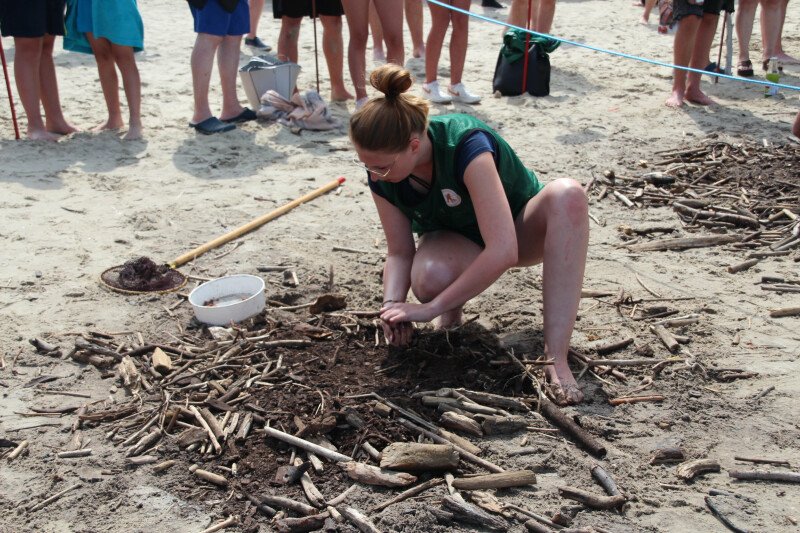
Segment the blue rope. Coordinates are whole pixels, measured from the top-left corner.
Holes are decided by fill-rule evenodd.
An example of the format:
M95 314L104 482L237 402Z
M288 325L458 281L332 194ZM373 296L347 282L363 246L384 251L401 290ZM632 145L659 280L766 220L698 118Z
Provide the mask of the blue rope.
M590 50L654 65L664 67L702 74L708 74L722 78L746 83L786 89L800 92L800 87L761 80L745 78L682 66L606 49L557 37L547 34L537 32L465 10L454 7L439 0L425 0L429 3L476 18L483 21L532 34L536 36L552 39L562 43Z

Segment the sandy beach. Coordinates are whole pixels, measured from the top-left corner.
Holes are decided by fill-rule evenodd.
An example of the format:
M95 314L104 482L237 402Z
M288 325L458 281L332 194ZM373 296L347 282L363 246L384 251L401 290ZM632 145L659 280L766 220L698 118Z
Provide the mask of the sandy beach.
M166 344L186 331L193 312L176 294L129 297L108 291L97 282L101 271L142 255L163 263L341 176L348 180L339 188L180 268L183 273L205 279L243 272L265 278L268 298L299 305L324 293L331 274L349 309L378 309L385 239L362 172L354 166L346 126L354 102L329 104L341 127L327 132L296 132L276 123L250 122L227 134L201 137L187 126L193 109L189 59L194 41L191 16L185 1L140 0L146 51L137 56L143 91L144 140L123 142L119 134L87 132L105 120L106 112L93 57L56 50L55 58L65 116L83 131L55 143L15 141L5 95L0 100L0 212L4 250L0 257L0 395L0 439L29 442L27 452L13 461L0 460L0 532L200 531L226 518L222 510L234 489L204 491L192 499L185 490L191 458L161 477L147 467L125 468L123 452L100 425L81 429L94 455L73 461L53 458L71 440L74 416L33 417L30 409L128 401L125 388L90 365L37 354L27 339L38 337L69 351L77 335L87 331L120 332L130 347L138 343L134 332ZM751 531L799 531L800 491L797 484L737 483L726 472L751 468L733 459L736 455L781 458L796 472L799 463L800 317L769 318L769 308L800 306L800 294L762 291L756 282L765 274L798 280L797 247L788 256L768 257L750 270L732 275L724 269L744 259L744 252L728 247L634 254L623 247L619 226L671 226L682 236L690 236L670 208L629 208L610 196L602 199L590 196L591 238L584 287L616 294L621 287L636 298L670 297L681 314L698 313L703 320L690 330L689 354L704 367L755 373L747 379L717 381L683 368L666 373L646 391L666 396L665 402L608 406L608 386L587 374L580 378L589 402L564 410L607 441L608 455L601 462L630 500L623 512L580 510L572 524L617 532L726 531L703 502L711 488L749 497L722 502L737 524ZM499 26L473 20L464 82L484 99L479 105L433 105L432 113L467 112L494 126L541 179L573 178L584 184L610 170L622 176L655 169L656 152L697 148L711 135L724 142L798 146L789 135L800 93L782 90L778 97L764 98L764 87L706 76L702 86L718 104L671 109L663 105L671 86L671 70L566 45L553 52L550 97L494 97L490 86L503 32ZM588 471L595 460L564 439L530 433L531 442L554 454L509 456L508 450L519 447L521 435L486 439L489 459L510 468L533 468L540 475L535 489L497 491L497 497L548 516L575 503L559 498L557 487L571 485L601 493ZM638 23L642 11L628 2L560 0L552 32L562 38L666 62L672 60L672 38ZM466 314L510 347L526 352L541 339L541 267L512 271L465 307ZM642 323L626 321L611 299L583 299L572 346L589 352L595 340L633 336L637 346L650 342L659 358L670 356ZM443 486L371 516L384 531L468 531L464 524L441 525L425 510L447 493ZM715 458L723 470L686 483L675 476L674 465L649 466L653 451L669 445L684 448L688 459ZM300 89L311 88L315 80L312 24L305 20L300 33ZM791 2L783 34L786 52L800 57L800 13ZM54 387L86 394L90 399L46 394L27 383L41 375L57 376ZM365 510L395 493L361 486L352 504ZM279 27L267 1L259 35L274 47ZM299 287L285 288L280 272L258 272L268 265L283 265L297 273ZM83 485L41 511L23 509L79 482ZM646 383L633 370L627 383L611 388L620 396ZM245 530L271 531L270 520L253 512ZM800 65L786 65L781 83L800 86ZM320 53L321 95L329 100L326 65ZM421 85L424 62L411 58L406 63ZM221 99L215 73L211 86L212 109L218 111ZM506 11L484 9L474 0L472 11L501 19ZM751 57L760 58L760 31L756 19ZM10 71L14 61L13 41L3 38ZM449 61L443 52L439 77L448 80ZM608 357L636 358L632 347ZM406 58L412 54L406 28Z

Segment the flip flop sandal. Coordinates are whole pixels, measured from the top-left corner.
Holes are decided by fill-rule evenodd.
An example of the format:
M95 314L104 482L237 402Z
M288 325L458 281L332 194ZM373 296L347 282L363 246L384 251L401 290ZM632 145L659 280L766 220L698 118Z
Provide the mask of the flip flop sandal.
M188 125L193 128L198 132L207 135L226 132L234 129L237 127L232 124L227 124L213 116L203 121L195 124L191 123Z
M227 119L222 119L222 122L230 124L240 123L255 120L258 118L255 112L248 108L244 108L242 112L238 115L234 117Z
M741 77L754 77L754 71L752 67L752 63L749 59L744 61L740 62L737 68L737 75Z

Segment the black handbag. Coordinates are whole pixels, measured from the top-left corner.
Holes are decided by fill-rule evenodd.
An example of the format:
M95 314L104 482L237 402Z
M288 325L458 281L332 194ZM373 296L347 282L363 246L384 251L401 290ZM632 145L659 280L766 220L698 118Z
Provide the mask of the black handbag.
M549 55L539 43L532 43L529 49L526 88L527 92L534 96L548 96L550 91L550 66ZM510 62L502 50L499 54L493 79L493 93L498 91L505 96L516 96L522 94L522 83L524 71L524 55L514 62Z

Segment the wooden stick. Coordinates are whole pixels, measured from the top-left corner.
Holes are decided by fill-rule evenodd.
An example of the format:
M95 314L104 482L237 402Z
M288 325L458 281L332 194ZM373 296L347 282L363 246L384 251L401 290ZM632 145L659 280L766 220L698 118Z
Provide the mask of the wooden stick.
M479 490L501 488L524 486L531 485L536 483L536 476L534 472L529 470L518 470L492 474L461 478L456 478L452 484L454 488L461 490Z
M734 456L734 459L738 461L750 462L758 464L768 464L778 466L782 466L791 467L790 462L785 460L768 459L762 458L751 458L739 456Z
M465 460L479 465L491 472L504 472L504 469L471 453L465 449L437 434L422 428L402 418L397 421L411 430L420 433L438 443L443 444L452 444L459 453L461 458Z
M784 308L777 308L770 310L770 317L775 318L781 317L800 316L800 307L788 307Z
M791 483L800 483L800 473L788 472L782 472L760 471L729 471L730 478L731 477L738 480L749 481L773 481Z
M382 450L380 458L380 467L385 468L405 471L424 470L447 470L455 468L459 461L459 454L451 444L424 444L413 442L396 442L387 446Z
M47 506L55 501L67 493L82 486L82 483L79 482L48 498L40 503L28 508L28 512L34 512L39 510Z
M744 271L756 265L760 260L757 258L751 258L737 264L731 265L727 267L727 273L736 273Z
M209 482L223 487L227 487L229 483L227 479L220 475L198 468L194 470L194 475L204 480Z
M701 474L720 471L720 465L715 459L698 459L685 462L678 465L676 469L676 475L683 480L688 481Z
M601 458L605 456L607 452L606 448L593 436L575 423L572 419L568 417L554 404L546 398L540 398L539 405L544 416L553 424L574 438L582 446L586 449L593 455Z
M326 504L327 507L336 507L342 503L348 498L350 494L358 488L358 486L355 482L353 485L337 496L327 501Z
M10 462L17 458L29 445L29 441L23 439L12 452L10 452L7 458L8 462Z
M284 214L298 206L338 187L345 181L345 177L340 177L325 185L298 198L271 212L261 216L244 225L237 228L180 256L169 263L168 266L173 269L193 260L210 250L227 243L247 233Z
M421 493L433 487L440 485L445 482L443 478L434 478L425 482L421 483L374 507L370 510L370 514L375 514L394 504Z
M719 519L726 527L735 533L751 533L749 530L740 528L732 523L714 504L710 496L705 496L704 498L705 502L709 509L715 517Z
M732 235L716 235L718 236L695 237L667 239L651 242L631 245L627 247L629 251L634 252L659 251L680 250L694 248L711 247L740 241L740 237Z
M380 533L380 530L363 514L353 507L345 506L345 507L336 508L340 513L346 517L357 529L363 533Z
M621 493L612 477L599 465L596 464L591 467L591 474L606 491L611 496L621 495Z
M303 503L289 498L272 495L262 495L260 498L261 503L271 506L290 510L303 515L312 515L317 513L318 509Z
M190 404L189 408L195 418L207 433L217 454L221 453L221 447L214 434L214 433L196 407Z
M231 515L227 519L212 526L202 531L201 533L213 533L237 524L239 520L237 516Z
M78 458L90 456L92 453L91 449L85 448L87 449L81 449L77 450L67 451L57 453L57 457L62 459L67 458Z
M337 452L332 451L320 446L305 440L269 427L264 427L262 431L268 436L282 441L298 447L307 451L310 451L329 460L336 462L347 462L352 461L352 458Z
M642 396L620 397L609 400L609 404L616 406L623 404L645 402L660 402L664 400L664 396L660 395L645 395L647 396Z
M678 351L680 347L677 340L664 326L660 325L654 325L650 326L650 330L658 337L670 353L674 353Z
M616 508L622 505L627 501L625 497L621 495L609 496L605 496L599 495L573 487L563 486L558 489L562 497L577 501L590 508L602 510L608 510Z

